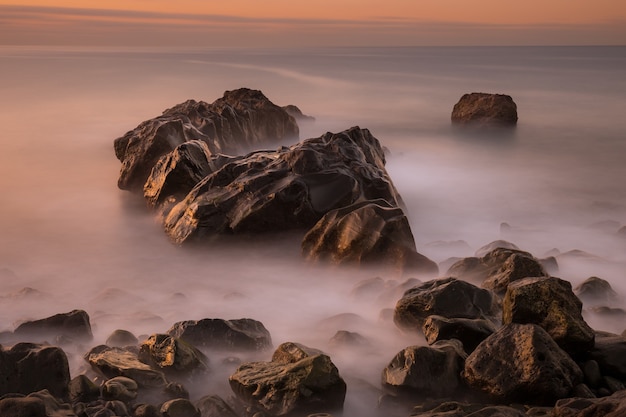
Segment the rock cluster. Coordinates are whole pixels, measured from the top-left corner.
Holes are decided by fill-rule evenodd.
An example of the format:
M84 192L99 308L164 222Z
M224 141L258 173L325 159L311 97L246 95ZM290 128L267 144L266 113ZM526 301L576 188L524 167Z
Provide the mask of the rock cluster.
M434 275L439 271L436 264L416 251L413 235L403 209L402 201L385 168L385 155L380 142L366 129L354 127L339 133L330 133L271 151L256 150L246 154L242 152L297 136L298 126L291 114L301 117L291 105L285 109L274 105L259 91L241 89L229 92L212 104L189 101L166 111L160 117L147 121L115 141L115 151L122 164L118 184L120 188L143 193L146 200L160 215L165 231L176 244L204 241L225 235L264 234L286 231L308 232L301 243L304 257L311 260L327 260L339 264L373 263Z

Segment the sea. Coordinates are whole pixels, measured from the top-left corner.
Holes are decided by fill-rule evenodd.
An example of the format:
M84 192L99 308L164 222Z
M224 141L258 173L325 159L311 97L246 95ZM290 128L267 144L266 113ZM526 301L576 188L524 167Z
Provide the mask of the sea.
M11 331L21 322L81 308L89 313L96 345L104 342L113 329L126 329L141 337L166 331L178 320L253 318L262 322L271 334L274 346L290 341L322 350L329 354L349 386L344 415L377 416L381 371L404 346L426 344L422 335L402 333L392 322L390 313L410 279L424 281L437 278L304 263L298 245L278 239L258 245L252 242L198 249L181 248L169 242L154 215L142 202L116 187L120 164L113 152L114 139L174 105L190 99L212 102L228 90L246 87L260 90L277 105L294 104L316 121L300 124L300 140L357 126L369 129L386 149L387 170L404 202L418 251L445 266L495 240L506 240L539 258L555 256L560 270L552 274L577 285L593 275L609 281L619 295L626 295L626 83L626 47L426 47L277 49L48 47L0 46L0 331ZM517 104L519 121L515 129L488 134L467 133L451 127L451 109L463 94L473 92L509 94ZM234 362L215 356L206 383L188 387L193 398L211 394L231 396L227 379ZM605 317L585 307L585 318L595 329L620 333L626 328L623 309ZM330 341L339 329L359 333L368 343L350 348ZM91 372L81 356L91 346L82 346L70 355L72 375ZM230 353L242 360L270 360L272 350L253 355ZM377 277L385 283L373 293L362 290ZM620 298L608 307L626 308Z

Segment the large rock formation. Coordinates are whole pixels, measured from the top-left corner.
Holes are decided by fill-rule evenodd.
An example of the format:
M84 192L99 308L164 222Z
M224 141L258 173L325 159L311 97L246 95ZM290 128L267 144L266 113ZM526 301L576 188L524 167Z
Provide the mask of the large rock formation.
M270 101L259 91L242 88L225 92L223 97L210 104L201 101L189 100L164 111L162 115L146 121L116 140L114 144L116 156L122 163L118 186L122 189L138 191L142 189L147 177L159 158L183 143L192 140L200 140L205 143L212 154L222 153L231 154L244 153L260 145L264 146L278 141L298 139L299 131L296 120L284 110Z
M452 123L456 125L468 125L480 127L487 127L512 126L516 125L518 119L517 110L517 105L510 96L501 94L477 93L471 93L469 94L464 94L454 106L451 116Z

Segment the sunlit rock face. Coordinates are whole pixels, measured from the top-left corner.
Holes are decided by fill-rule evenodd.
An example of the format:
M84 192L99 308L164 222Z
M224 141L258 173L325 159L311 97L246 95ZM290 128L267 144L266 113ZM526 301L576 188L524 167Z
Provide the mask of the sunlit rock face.
M468 94L464 94L454 107L451 116L451 120L454 125L461 126L488 127L504 127L515 126L518 120L517 109L517 105L510 96L501 94L477 93L472 93Z
M280 107L275 105L259 91L244 88L225 92L224 96L210 104L202 101L189 100L164 111L162 115L144 122L114 141L115 154L122 163L118 185L122 190L141 191L153 167L162 156L170 152L183 143L193 140L200 140L206 143L210 153L239 154L279 141L298 139L299 129L295 119Z

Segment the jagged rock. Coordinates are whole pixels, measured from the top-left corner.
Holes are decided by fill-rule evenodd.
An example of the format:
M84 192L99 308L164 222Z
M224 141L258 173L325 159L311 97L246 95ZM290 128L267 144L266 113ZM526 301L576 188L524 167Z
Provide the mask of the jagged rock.
M7 350L0 348L0 396L9 393L29 394L41 390L47 390L56 397L64 399L68 398L68 388L70 381L70 374L67 356L63 350L53 346L29 343L19 343Z
M582 372L578 366L556 343L545 330L535 324L507 324L483 341L466 359L463 376L468 386L481 391L499 401L549 405L558 399L567 397L575 386L582 382Z
M284 110L296 120L296 121L313 122L315 121L315 118L311 116L303 114L302 112L297 106L293 105L285 105L287 106L282 106L283 111Z
M141 344L138 356L139 360L156 368L162 370L167 374L193 376L191 375L207 372L209 359L201 352L191 344L179 338L164 334L154 334Z
M200 411L202 417L239 417L237 413L233 410L231 406L227 403L220 397L215 395L210 395L200 398L195 404L196 408Z
M615 417L626 415L626 391L619 391L608 397L600 398L568 398L557 401L553 410L552 417L590 417L594 416Z
M261 351L272 347L272 343L270 333L261 322L248 318L234 320L212 319L208 319L183 321L175 323L167 332L170 335L181 339L199 348L221 350L248 351Z
M408 220L400 207L390 205L387 201L379 199L372 201L364 201L330 211L308 231L302 242L302 252L304 257L310 260L329 260L335 264L388 264L402 270L412 270L434 275L438 274L438 267L436 263L416 251L414 239Z
M385 161L383 152L379 142L368 130L356 127L336 134L328 133L318 138L306 140L289 148L284 147L272 152L264 151L254 152L243 158L236 158L201 180L184 199L173 207L164 220L165 230L175 243L183 243L221 234L279 231L310 228L325 214L331 210L347 206L358 201L383 199L392 206L399 207L400 199L384 167Z
M382 375L382 383L384 387L400 394L406 394L423 398L433 397L440 398L452 395L463 384L460 375L463 368L464 361L467 356L458 340L438 341L430 346L411 346L400 351L384 369Z
M456 125L469 125L481 127L502 126L512 126L516 125L518 118L516 104L510 96L501 94L474 93L464 94L454 106L451 116L452 123Z
M89 341L93 339L89 316L84 310L74 310L67 313L57 314L47 318L21 323L14 331L14 335L18 337L21 341L29 341L42 342L49 338L50 343L60 338L68 338L74 341Z
M592 276L581 283L574 290L575 293L582 302L586 304L597 304L617 301L619 298L618 294L614 291L609 282L599 277Z
M210 104L201 101L189 100L164 111L161 116L143 122L138 127L115 140L114 147L116 156L122 163L118 186L122 189L140 192L150 172L161 156L171 151L181 144L193 140L200 140L206 143L211 153L240 154L262 145L284 140L293 140L298 138L299 131L296 121L286 111L272 103L259 91L244 88L225 92L223 97Z
M138 338L132 333L126 330L117 329L107 338L105 344L112 347L136 346L139 342Z
M512 249L500 248L496 248L482 257L471 257L462 259L451 266L446 273L447 275L470 281L481 282L483 287L492 290L500 295L504 294L509 283L528 277L538 277L547 275L540 262L527 252Z
M328 412L342 408L346 392L346 386L337 369L328 356L298 344L290 343L278 348L271 362L254 362L243 364L229 379L231 387L239 399L250 405L254 409L275 416L301 415L314 412Z
M432 315L427 317L422 327L422 330L427 341L431 345L437 341L455 339L459 340L462 344L464 349L467 353L471 353L482 341L496 331L496 327L491 321L479 319L455 318L448 318L437 315Z
M428 316L437 315L452 318L484 319L494 316L496 312L493 296L491 292L455 278L450 277L428 281L406 291L402 298L397 302L394 312L394 321L401 329L417 331L421 329L424 322Z
M538 277L519 280L510 284L503 300L503 323L537 324L547 331L560 347L571 355L576 355L590 350L594 346L595 333L582 317L582 302L574 295L570 282L554 277Z
M95 347L85 355L85 360L97 371L108 378L113 378L119 376L127 377L137 382L140 387L162 388L166 386L167 382L163 373L153 369L148 365L139 361L136 353L132 351L116 347L109 347L105 345L101 345Z
M166 402L162 405L160 410L164 417L202 417L200 412L189 400L180 398L178 399L174 399Z

